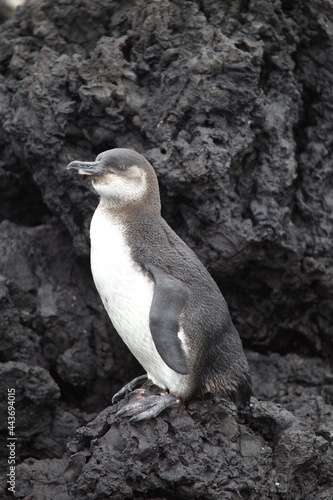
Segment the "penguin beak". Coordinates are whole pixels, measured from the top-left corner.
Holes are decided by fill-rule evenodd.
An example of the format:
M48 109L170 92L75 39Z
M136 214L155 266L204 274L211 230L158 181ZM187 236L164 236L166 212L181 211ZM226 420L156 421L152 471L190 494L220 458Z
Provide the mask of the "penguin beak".
M90 162L76 161L72 161L67 167L67 169L71 169L76 170L79 174L84 175L102 175L103 173L103 169L99 161Z

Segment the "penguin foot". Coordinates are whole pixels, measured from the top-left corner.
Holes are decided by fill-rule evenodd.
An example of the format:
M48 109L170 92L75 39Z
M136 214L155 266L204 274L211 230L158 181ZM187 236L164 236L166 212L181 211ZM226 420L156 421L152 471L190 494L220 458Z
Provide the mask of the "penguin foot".
M149 396L144 396L144 399L142 399L142 393L147 391L137 390L139 391L133 391L138 393L140 399L136 401L125 404L116 414L116 418L123 417L131 417L129 421L138 421L146 419L153 418L159 415L164 409L180 402L180 399L170 394L155 395Z
M137 387L146 381L148 378L147 374L143 375L135 378L120 389L112 398L112 404L113 404L119 401L124 396L126 392L131 392Z

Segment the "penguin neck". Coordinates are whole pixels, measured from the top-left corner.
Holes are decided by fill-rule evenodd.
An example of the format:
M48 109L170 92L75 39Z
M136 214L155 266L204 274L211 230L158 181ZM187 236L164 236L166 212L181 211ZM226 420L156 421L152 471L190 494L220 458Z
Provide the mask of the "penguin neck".
M115 202L101 198L97 209L102 212L116 223L126 226L139 225L143 226L147 224L151 225L152 221L155 221L161 219L161 207L159 199L152 202L147 202L143 203L142 200L134 201L126 204Z

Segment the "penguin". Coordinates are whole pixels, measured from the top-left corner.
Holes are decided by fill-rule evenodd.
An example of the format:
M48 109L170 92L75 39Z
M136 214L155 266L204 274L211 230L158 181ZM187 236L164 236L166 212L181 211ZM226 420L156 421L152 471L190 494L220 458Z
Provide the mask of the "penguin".
M100 153L93 162L72 161L67 168L90 177L95 190L100 197L99 205L93 215L90 228L92 277L102 302L115 329L147 373L125 385L112 399L113 403L120 400L127 391L132 391L148 379L162 390L160 394L143 397L135 402L125 404L117 415L139 420L155 417L166 408L208 393L224 395L240 406L246 405L252 395L249 369L239 335L231 319L227 305L216 283L195 254L171 228L162 217L158 180L152 165L140 154L130 149L116 148Z

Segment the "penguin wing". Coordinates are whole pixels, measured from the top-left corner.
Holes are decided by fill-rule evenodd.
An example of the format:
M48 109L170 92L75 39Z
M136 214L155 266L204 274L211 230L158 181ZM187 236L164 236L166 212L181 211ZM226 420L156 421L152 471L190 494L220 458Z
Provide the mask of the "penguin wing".
M151 334L157 350L165 363L176 372L184 375L189 373L185 355L178 334L180 326L180 314L186 303L189 296L188 287L180 280L156 266L151 264L145 264L146 269L153 275L155 282L154 292L149 317Z

